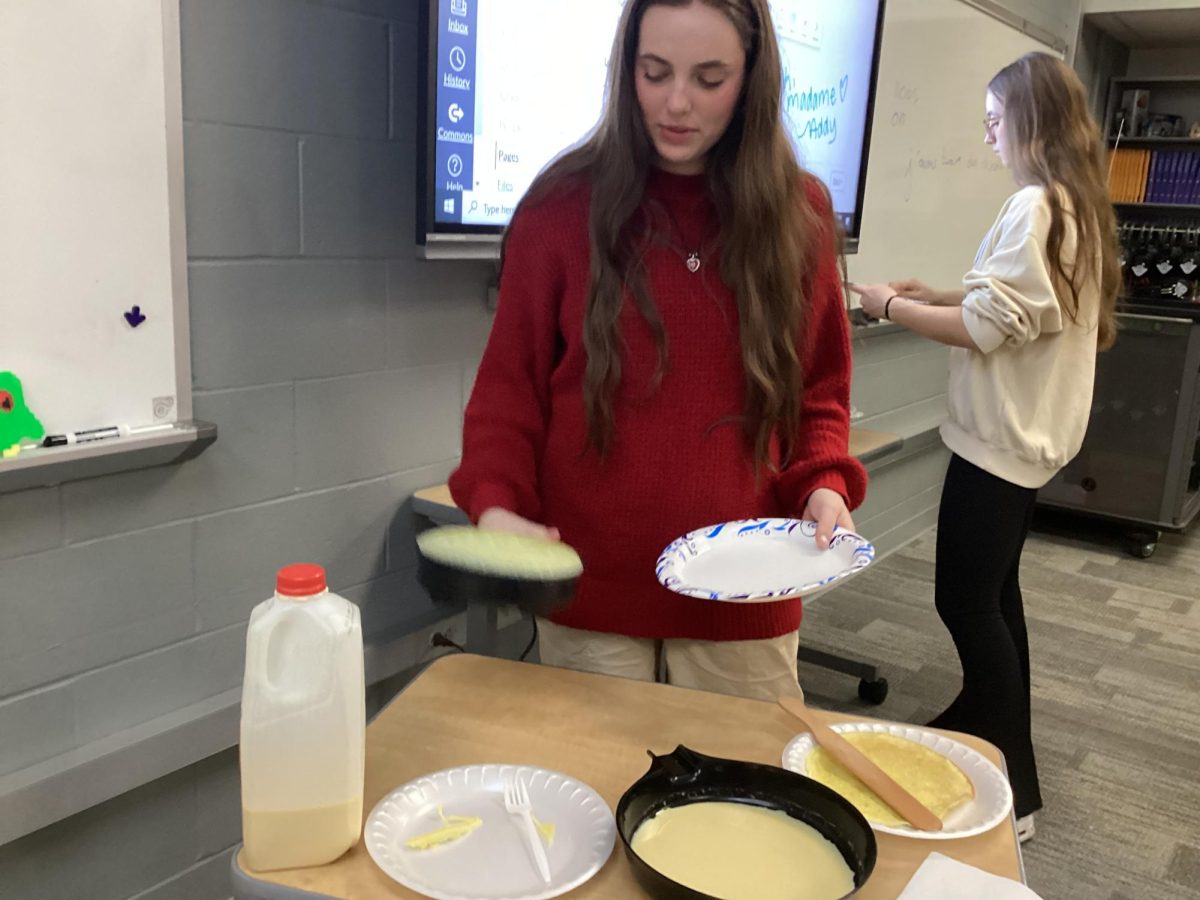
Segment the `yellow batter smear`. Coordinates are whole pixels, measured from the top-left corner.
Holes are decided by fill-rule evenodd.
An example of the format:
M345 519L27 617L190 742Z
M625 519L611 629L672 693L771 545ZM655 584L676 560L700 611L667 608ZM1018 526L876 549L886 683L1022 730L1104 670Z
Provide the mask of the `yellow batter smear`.
M553 823L543 822L533 815L533 821L538 832L548 847L552 847L556 831L556 827Z
M446 816L440 804L437 808L439 817L443 824L441 828L406 840L405 845L412 849L425 850L451 842L467 836L483 824L482 818L477 816L462 816L454 815Z
M854 875L839 850L816 829L778 810L725 801L704 801L663 809L639 826L631 841L632 850L650 866L674 881L721 900L838 900L854 890Z
M443 824L441 828L409 839L404 843L408 848L422 850L452 842L468 835L483 824L482 817L472 816L445 815L441 805L438 805L438 814ZM556 833L556 827L553 823L543 822L534 817L534 823L538 832L548 847L552 847Z

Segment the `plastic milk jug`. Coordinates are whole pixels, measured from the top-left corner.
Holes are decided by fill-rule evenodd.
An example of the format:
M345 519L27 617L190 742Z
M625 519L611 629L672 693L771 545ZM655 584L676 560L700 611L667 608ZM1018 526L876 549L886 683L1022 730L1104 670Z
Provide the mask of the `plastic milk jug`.
M240 762L245 864L259 871L324 864L337 858L358 841L362 822L365 725L364 659L359 608L328 590L322 566L296 563L278 571L275 596L255 607L249 619L241 711Z

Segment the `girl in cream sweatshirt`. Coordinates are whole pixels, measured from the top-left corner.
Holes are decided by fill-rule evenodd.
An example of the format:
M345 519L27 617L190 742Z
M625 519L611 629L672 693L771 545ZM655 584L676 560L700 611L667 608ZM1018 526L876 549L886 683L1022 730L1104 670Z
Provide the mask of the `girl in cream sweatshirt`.
M1085 90L1074 72L1054 56L1032 52L1001 70L989 83L985 99L985 140L1013 174L1019 189L1004 203L959 290L938 291L914 279L883 285L852 285L868 315L887 319L951 347L948 420L940 432L952 454L939 508L934 604L956 645L963 671L961 693L930 725L979 735L997 745L1006 757L1021 840L1033 836L1033 813L1042 806L1031 734L1029 649L1019 581L1020 556L1032 518L1037 491L1078 453L1089 421L1097 351L1108 348L1115 336L1114 305L1120 279L1114 214L1108 198L1100 131L1088 110Z
M1035 490L1045 484L1079 452L1090 412L1099 330L1099 260L1092 260L1094 271L1082 288L1080 310L1072 322L1059 302L1045 249L1052 218L1048 189L1033 184L1022 188L1006 201L963 281L962 324L974 347L955 347L951 350L948 421L940 428L943 441L956 455L1010 483ZM1077 235L1071 222L1064 236L1062 253L1073 264ZM1069 210L1069 197L1059 190L1060 205Z

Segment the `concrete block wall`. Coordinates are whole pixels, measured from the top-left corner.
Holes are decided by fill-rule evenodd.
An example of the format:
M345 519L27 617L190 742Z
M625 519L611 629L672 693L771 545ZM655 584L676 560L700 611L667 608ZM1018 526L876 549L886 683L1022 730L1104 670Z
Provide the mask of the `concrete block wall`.
M870 480L866 501L854 514L855 525L864 535L868 535L883 556L935 525L942 480L949 457L934 429L944 418L949 349L900 329L888 329L865 337L860 329L852 340L855 364L851 396L853 408L863 416L854 423L858 427L901 435L907 443L901 452L868 467Z
M361 605L369 643L419 631L441 618L413 582L411 491L444 480L458 456L461 408L491 321L483 302L492 264L418 261L413 257L417 0L180 0L193 379L196 417L218 424L220 439L197 460L0 496L0 779L231 690L240 683L245 623L252 605L269 595L276 567L301 558L324 562L334 587ZM240 838L236 752L230 748L0 847L0 898L6 900L227 897L229 852ZM935 424L946 379L942 352L902 333L857 341L854 399L868 427L914 434ZM887 549L930 525L945 459L936 448L904 456L876 470L858 523ZM396 671L420 657L421 641L409 642L409 658L393 660Z
M181 0L185 161L193 380L196 418L216 422L220 439L194 461L0 497L0 777L66 754L240 685L246 620L253 605L270 595L278 566L300 559L324 563L332 585L362 606L369 643L424 628L444 616L415 585L411 516L406 501L415 489L444 481L459 453L461 409L491 322L484 301L492 263L424 262L415 258L414 220L417 12L416 0ZM228 850L240 839L236 751L225 751L0 848L0 898L20 898L227 897ZM418 662L423 648L416 643L397 667Z
M161 778L45 829L0 848L0 896L6 900L49 900L53 898L129 898L133 900L216 900L230 896L229 872L232 838L241 832L236 750L231 749L179 772Z

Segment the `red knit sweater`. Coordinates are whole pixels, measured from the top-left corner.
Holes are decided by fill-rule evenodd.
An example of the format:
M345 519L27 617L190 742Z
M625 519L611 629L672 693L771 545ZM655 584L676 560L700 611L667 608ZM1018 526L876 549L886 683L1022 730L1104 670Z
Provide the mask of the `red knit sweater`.
M727 520L770 515L799 516L814 488L833 488L855 508L865 494L866 472L848 453L851 356L837 265L832 249L812 276L802 423L794 463L781 472L757 478L740 422L745 386L733 293L718 279L716 250L706 247L699 272L690 273L678 248L654 243L646 254L647 284L667 332L669 366L657 388L652 384L658 360L652 334L630 299L622 310L622 381L614 398L615 440L607 460L588 447L582 388L586 363L582 332L589 274L588 189L577 186L521 210L511 227L493 327L465 414L462 463L448 482L454 499L474 520L493 505L560 529L562 539L578 551L585 566L574 602L553 620L570 627L645 637L738 640L774 637L799 627L800 600L737 605L686 597L661 588L655 577L655 559L670 541L688 531ZM677 176L653 170L645 193L667 207L681 235L715 234L715 213L701 177Z

